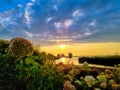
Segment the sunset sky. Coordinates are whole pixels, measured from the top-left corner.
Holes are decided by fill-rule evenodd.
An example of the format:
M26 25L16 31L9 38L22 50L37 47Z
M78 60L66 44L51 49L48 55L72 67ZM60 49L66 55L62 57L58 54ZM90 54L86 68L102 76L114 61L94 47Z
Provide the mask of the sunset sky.
M66 54L72 51L73 55L109 55L120 54L120 0L0 0L0 39L5 39L9 40L13 38L14 37L21 37L29 39L35 43L40 44L41 50L55 54L62 53ZM65 45L64 49L60 47L61 44Z

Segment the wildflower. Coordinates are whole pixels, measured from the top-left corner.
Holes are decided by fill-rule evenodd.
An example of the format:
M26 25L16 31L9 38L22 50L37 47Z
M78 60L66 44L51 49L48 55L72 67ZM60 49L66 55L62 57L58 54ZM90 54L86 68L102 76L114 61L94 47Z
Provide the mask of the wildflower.
M118 90L119 85L115 83L116 84L112 84L112 86L111 84L112 90Z
M111 79L115 77L114 74L110 74L106 76L108 77L106 78Z
M110 86L111 85L116 83L114 79L110 79L109 82Z
M90 87L92 87L92 85L94 85L96 81L96 80L93 76L87 75L89 76L85 76L85 80L86 84Z
M102 89L106 89L107 87L107 83L106 82L102 82L100 85L100 86Z
M84 77L80 77L80 80L84 80Z
M68 81L65 81L63 86L63 90L76 90L75 86L70 83L72 82Z
M97 79L101 82L107 82L107 79L105 75L99 75L98 77L97 75Z

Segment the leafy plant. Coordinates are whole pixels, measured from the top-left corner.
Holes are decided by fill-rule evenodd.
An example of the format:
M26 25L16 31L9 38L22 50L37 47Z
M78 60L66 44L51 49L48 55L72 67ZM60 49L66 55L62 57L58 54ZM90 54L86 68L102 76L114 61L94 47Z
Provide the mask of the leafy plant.
M0 53L7 53L7 49L9 45L9 41L5 40L0 40Z
M0 54L0 89L3 90L25 90L24 87L24 82L22 80L18 79L19 75L18 77L19 74L19 71L16 67L17 64L19 64L19 61L7 54Z

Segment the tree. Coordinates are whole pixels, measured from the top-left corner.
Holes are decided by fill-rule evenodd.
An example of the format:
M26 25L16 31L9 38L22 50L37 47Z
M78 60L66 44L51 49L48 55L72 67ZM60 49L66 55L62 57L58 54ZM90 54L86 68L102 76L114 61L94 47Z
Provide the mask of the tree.
M73 57L72 53L68 53L68 57L71 58Z

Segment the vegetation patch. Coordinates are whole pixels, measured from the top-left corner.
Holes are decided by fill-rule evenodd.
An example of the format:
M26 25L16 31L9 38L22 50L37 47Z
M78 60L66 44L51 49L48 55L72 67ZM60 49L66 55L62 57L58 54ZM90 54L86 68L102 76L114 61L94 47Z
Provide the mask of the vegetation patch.
M94 69L89 67L89 65L86 61L82 66L78 65L68 64L63 64L62 62L58 64L55 64L55 60L56 58L54 55L46 53L47 52L41 52L35 49L35 47L30 48L32 45L31 43L27 43L30 41L26 41L26 39L19 38L15 38L10 41L10 43L3 40L1 45L1 41L0 43L0 90L120 90L120 66L113 67L116 69L106 69L102 71L101 71L98 69L94 68ZM4 49L1 49L1 47L4 47ZM22 51L24 54L24 55L21 53ZM10 51L13 51L13 52L10 53ZM28 47L30 50L29 52Z
M101 57L103 56L99 57L95 56L96 57L81 57L78 59L79 63L82 63L87 62L91 64L97 64L102 65L111 66L118 65L120 62L120 56L116 55L112 56L105 56Z

